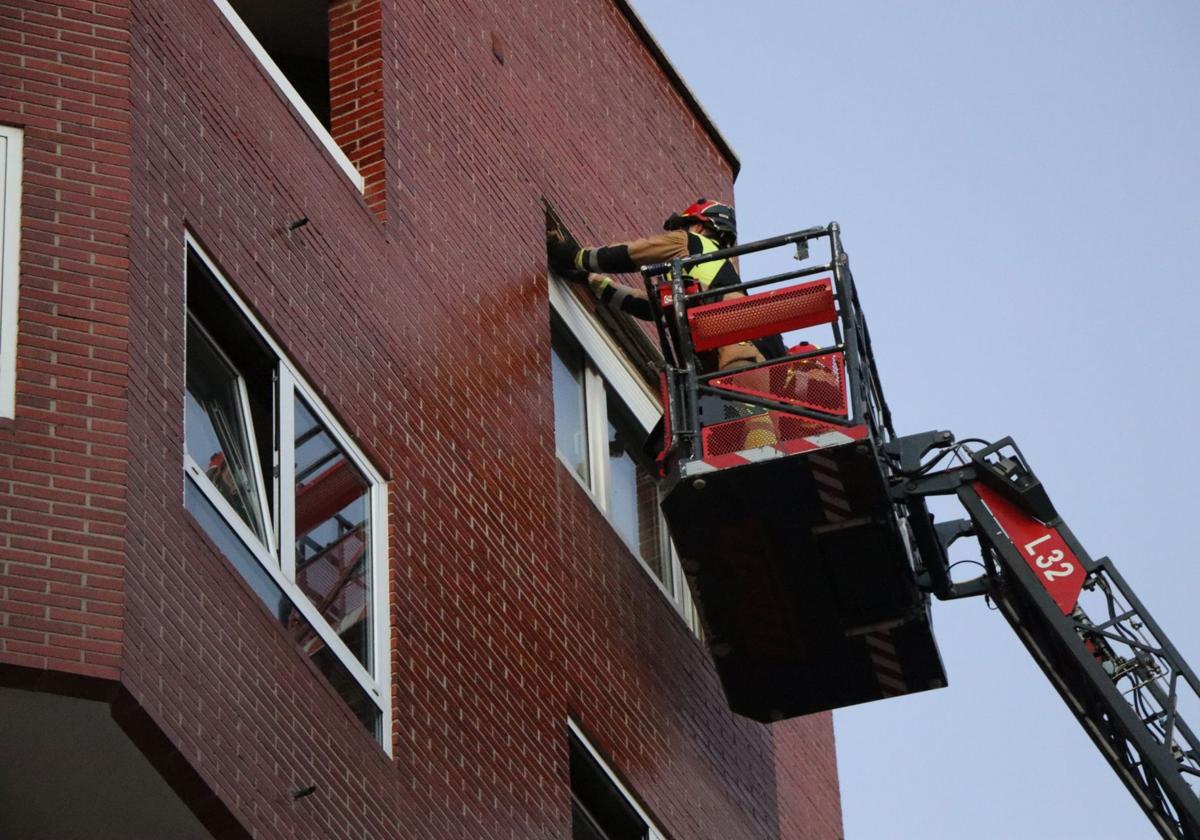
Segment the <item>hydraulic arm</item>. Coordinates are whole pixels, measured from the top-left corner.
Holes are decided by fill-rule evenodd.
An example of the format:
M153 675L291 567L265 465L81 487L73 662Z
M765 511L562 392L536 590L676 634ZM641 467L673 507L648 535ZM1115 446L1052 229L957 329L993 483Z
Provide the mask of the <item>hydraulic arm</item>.
M986 594L997 606L1087 732L1163 837L1200 838L1200 758L1197 739L1182 710L1196 711L1200 690L1195 674L1107 557L1094 561L1059 516L1044 489L1010 438L973 452L943 432L898 439L887 449L896 459L895 498L907 507L921 551L920 579L943 599ZM947 548L965 535L977 538L986 574L966 583L951 582ZM927 496L956 494L970 520L933 526L925 506ZM949 470L923 472L915 463L917 454L936 438L936 447L960 454L964 463Z

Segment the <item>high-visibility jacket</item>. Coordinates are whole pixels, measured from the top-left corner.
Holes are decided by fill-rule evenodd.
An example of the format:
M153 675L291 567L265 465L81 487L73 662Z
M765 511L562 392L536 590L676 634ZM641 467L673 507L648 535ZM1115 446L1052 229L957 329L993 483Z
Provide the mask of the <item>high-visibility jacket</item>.
M730 259L723 259L690 266L684 269L684 276L698 284L703 292L713 288L737 285L741 282L736 263ZM688 232L688 256L695 256L712 253L720 249L717 243L709 237Z

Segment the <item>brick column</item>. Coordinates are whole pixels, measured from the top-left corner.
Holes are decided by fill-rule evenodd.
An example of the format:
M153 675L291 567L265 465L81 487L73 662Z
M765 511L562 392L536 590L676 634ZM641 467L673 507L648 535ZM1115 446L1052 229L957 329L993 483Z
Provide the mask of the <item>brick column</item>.
M366 202L381 220L386 220L383 97L382 22L381 0L334 0L329 8L331 135L364 177Z

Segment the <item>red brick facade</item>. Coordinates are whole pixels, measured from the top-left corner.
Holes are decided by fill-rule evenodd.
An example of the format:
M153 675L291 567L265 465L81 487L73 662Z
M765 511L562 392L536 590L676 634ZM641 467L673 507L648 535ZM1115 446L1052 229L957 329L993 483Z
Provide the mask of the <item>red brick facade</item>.
M386 220L386 198L384 174L384 117L382 37L382 0L337 0L329 8L330 56L331 133L365 180L364 196L368 205L382 220Z
M731 715L703 648L555 456L542 202L549 201L581 236L600 242L655 228L669 209L702 195L731 195L731 165L612 0L542 5L342 0L332 8L363 15L368 55L359 98L341 99L335 46L331 130L367 180L361 194L265 75L212 0L0 0L0 124L25 126L25 190L16 420L0 425L0 683L63 671L110 682L155 734L139 739L191 802L220 836L292 837L569 838L566 719L573 718L670 838L839 838L841 825L831 719L825 714L767 728ZM378 747L183 508L184 231L202 245L389 482L394 760ZM311 783L317 793L293 803L288 790Z
M128 2L21 3L0 6L0 123L25 129L16 419L0 421L0 656L11 664L112 680L119 675L124 597L122 583L125 551L128 439L126 392L129 372L130 50Z

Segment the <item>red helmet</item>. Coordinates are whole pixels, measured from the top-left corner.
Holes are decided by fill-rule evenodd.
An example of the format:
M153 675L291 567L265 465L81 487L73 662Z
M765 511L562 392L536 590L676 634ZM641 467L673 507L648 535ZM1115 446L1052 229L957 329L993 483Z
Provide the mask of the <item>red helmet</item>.
M676 230L697 223L704 225L724 247L731 245L736 241L736 219L734 211L731 206L704 198L700 198L681 212L672 214L664 223L664 230Z

